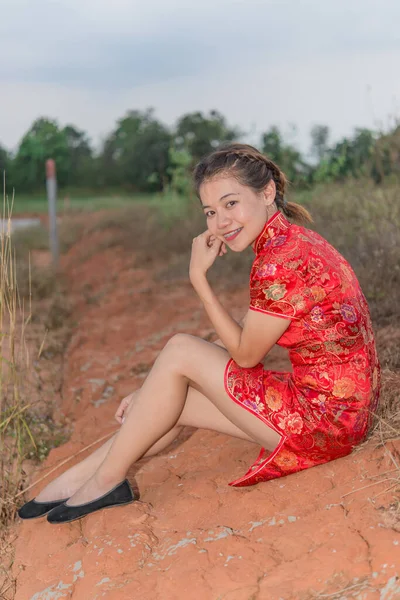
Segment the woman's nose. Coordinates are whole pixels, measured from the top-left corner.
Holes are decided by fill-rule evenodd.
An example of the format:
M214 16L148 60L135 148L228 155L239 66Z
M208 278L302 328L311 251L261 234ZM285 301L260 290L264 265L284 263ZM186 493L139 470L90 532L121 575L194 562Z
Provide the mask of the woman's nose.
M222 230L226 228L231 222L229 215L225 214L220 214L222 215L217 215L217 223L218 229Z

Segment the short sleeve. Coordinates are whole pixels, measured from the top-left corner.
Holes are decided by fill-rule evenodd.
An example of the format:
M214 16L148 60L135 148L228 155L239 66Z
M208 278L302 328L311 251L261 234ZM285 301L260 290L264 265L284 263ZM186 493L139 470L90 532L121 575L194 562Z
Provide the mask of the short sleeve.
M283 264L276 261L276 257L272 257L270 253L258 255L253 264L250 277L250 309L288 319L301 319L312 310L316 302L316 291L307 287L298 272L299 265L298 261L287 262Z

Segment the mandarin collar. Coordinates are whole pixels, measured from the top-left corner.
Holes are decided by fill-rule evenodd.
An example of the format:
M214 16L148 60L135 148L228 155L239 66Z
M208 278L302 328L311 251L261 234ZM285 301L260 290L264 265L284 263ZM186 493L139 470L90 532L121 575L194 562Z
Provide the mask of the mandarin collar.
M287 231L291 224L282 213L278 209L266 223L263 229L253 244L253 252L257 255L264 249L270 245L269 242L271 239L278 235L284 235Z

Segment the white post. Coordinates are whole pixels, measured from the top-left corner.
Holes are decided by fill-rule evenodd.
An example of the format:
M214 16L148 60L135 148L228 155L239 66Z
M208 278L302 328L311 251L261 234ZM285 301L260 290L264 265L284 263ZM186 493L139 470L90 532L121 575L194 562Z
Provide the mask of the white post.
M49 225L49 234L50 248L52 256L53 266L56 270L58 266L59 252L59 247L57 231L56 209L57 186L55 161L49 158L46 162L46 185L48 201Z

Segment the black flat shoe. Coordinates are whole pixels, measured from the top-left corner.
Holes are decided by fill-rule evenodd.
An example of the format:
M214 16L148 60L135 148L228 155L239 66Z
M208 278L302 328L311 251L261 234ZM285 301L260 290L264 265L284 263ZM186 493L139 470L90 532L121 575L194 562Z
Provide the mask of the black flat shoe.
M49 513L53 509L66 502L69 499L67 498L61 500L50 502L39 502L34 499L26 503L18 510L18 514L20 518L26 520L38 518L42 517Z
M138 499L135 495L127 479L126 479L111 490L99 498L83 504L72 506L67 505L65 502L52 510L47 517L48 522L55 524L70 522L81 518L93 512L106 508L128 504Z

